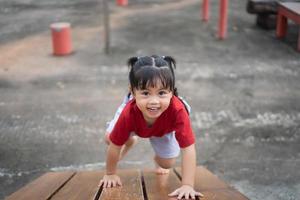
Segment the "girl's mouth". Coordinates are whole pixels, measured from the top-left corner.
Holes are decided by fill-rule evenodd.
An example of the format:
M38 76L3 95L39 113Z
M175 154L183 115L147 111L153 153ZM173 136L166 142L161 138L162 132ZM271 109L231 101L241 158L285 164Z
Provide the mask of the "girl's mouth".
M147 108L148 111L153 112L157 112L160 108Z

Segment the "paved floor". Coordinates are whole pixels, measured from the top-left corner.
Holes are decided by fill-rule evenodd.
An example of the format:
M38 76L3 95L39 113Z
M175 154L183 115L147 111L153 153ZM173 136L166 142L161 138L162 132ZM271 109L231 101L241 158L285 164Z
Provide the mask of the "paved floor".
M102 138L106 121L111 118L127 89L127 69L125 63L130 56L156 54L175 56L178 62L177 81L179 93L187 99L193 108L191 119L197 138L197 163L204 165L253 200L297 200L300 195L300 176L299 172L300 156L300 54L295 51L297 38L298 27L292 24L287 39L280 41L276 39L274 31L265 31L255 26L255 17L246 13L246 0L230 0L229 15L228 39L220 42L215 36L217 23L218 1L212 0L211 9L211 20L206 25L199 20L199 2L194 0L178 1L133 1L128 8L118 8L111 1L112 53L108 56L103 53L103 30L101 18L101 8L98 1L89 0L84 3L77 1L50 1L22 0L16 1L0 0L0 159L0 200L46 171L56 171L74 169L92 169L104 167L105 145ZM52 57L50 38L48 27L52 21L69 21L74 26L72 30L75 53L66 57ZM153 153L147 141L141 139L138 144L119 166L123 168L131 167L138 168L152 165Z

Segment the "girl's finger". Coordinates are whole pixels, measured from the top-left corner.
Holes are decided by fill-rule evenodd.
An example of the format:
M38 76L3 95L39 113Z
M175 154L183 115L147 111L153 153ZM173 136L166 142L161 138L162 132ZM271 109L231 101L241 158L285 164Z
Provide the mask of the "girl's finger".
M102 183L103 185L103 180L100 180L99 185L98 183L98 187L101 187Z
M177 199L183 199L181 198L185 195L184 194L183 192L179 192Z
M112 187L116 187L117 186L117 182L115 181L112 182Z
M171 193L167 195L169 196L176 196L178 194L177 190L176 190Z
M105 181L103 181L103 187L106 188L107 186L107 182Z
M195 199L195 193L193 191L191 194L191 198L194 199Z
M112 181L108 180L107 185L108 188L112 187L111 186L111 182Z
M118 178L117 182L119 186L122 186L121 180L119 179Z
M196 192L196 196L204 197L204 195L202 193L198 192Z
M184 198L188 200L189 198L189 193L187 191L184 196L186 197Z

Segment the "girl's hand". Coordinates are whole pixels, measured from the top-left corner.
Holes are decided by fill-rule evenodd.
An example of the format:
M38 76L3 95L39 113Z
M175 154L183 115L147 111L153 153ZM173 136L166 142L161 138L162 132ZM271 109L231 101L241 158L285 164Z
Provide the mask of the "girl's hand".
M118 175L114 174L110 175L104 175L102 179L99 184L99 188L103 183L103 187L106 188L121 186L122 186L121 180L120 179Z
M197 196L203 197L203 194L199 193L201 192L197 192L189 185L182 185L182 186L171 193L170 192L169 196L177 196L177 199L182 199L184 197L185 199L189 199L190 196L193 200Z

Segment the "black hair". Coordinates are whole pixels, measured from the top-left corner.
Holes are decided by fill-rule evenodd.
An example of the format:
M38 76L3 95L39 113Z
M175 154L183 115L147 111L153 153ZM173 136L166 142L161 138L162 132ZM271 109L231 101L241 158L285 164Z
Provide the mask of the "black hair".
M174 71L176 67L176 63L175 59L170 56L162 56L152 55L154 56L135 57L129 58L127 63L130 69L129 75L129 79L131 90L136 89L145 89L150 86L153 87L157 84L157 81L160 81L163 87L172 91L175 96L178 96L177 92L177 88L175 86L175 76Z

